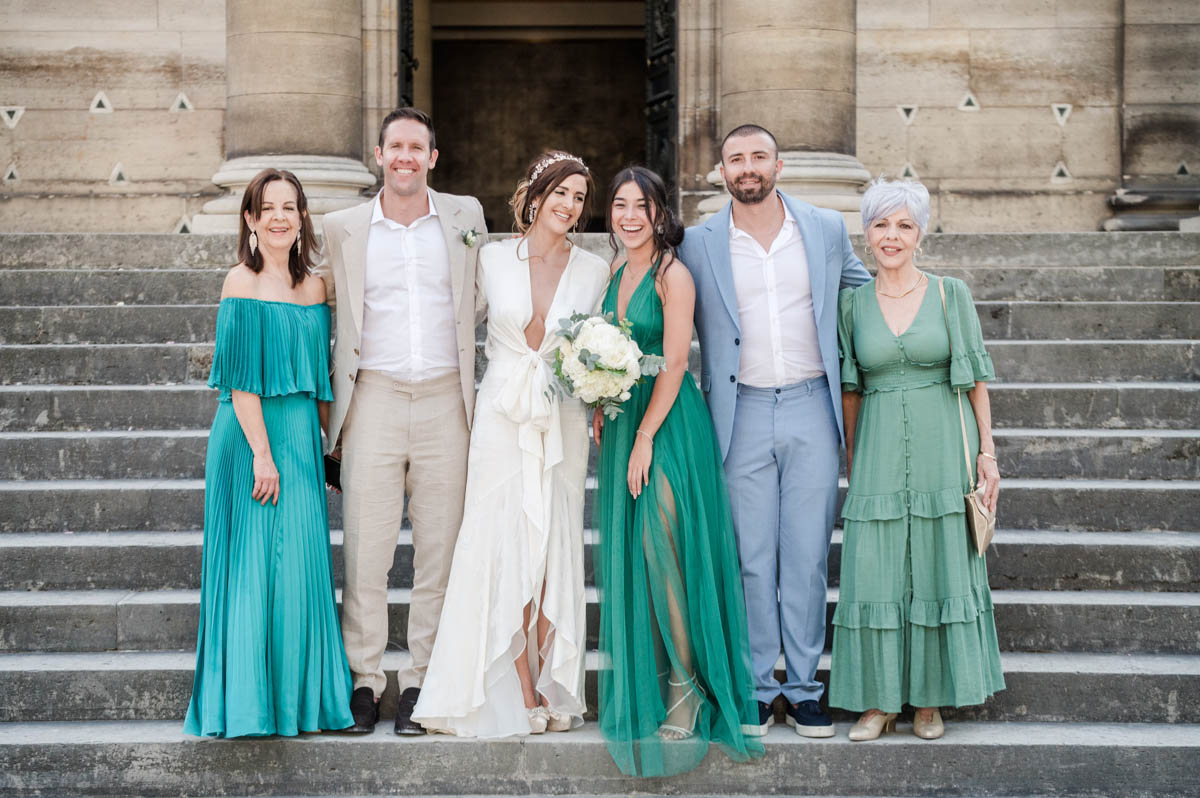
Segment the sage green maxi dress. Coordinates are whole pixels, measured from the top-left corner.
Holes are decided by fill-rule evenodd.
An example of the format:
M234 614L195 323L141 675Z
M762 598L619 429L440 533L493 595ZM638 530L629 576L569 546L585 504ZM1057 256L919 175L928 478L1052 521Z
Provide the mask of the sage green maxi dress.
M184 732L205 736L294 735L300 732L346 728L354 723L349 711L351 678L343 646L335 602L317 401L332 401L328 364L330 313L327 304L307 305L229 297L220 302L210 386L221 390L210 434L205 465L205 510L199 629L193 690ZM259 394L272 456L281 478L277 505L252 500L252 452L233 410L230 390Z
M613 759L625 774L662 777L695 768L708 752L710 740L717 742L731 758L740 761L764 754L760 739L743 735L741 724L758 725L758 715L750 666L746 613L738 558L720 455L708 410L692 375L685 374L675 401L656 434L648 485L635 501L627 486L628 459L656 380L648 376L632 388L621 415L604 423L599 453L597 511L600 545L595 567L600 599L599 725ZM663 355L663 312L651 269L634 290L626 310L634 339L644 353ZM667 680L682 681L694 673L702 694L694 737L666 742L656 735L669 710ZM603 299L602 312L616 314L618 289L624 265L611 281ZM671 636L672 613L686 630L687 644ZM691 649L691 666L683 667L678 653Z
M842 390L862 393L848 494L842 510L844 525L839 601L835 612L829 704L849 710L899 712L905 703L918 707L977 705L1004 686L985 561L968 541L963 496L973 485L967 476L956 388L960 388L973 472L979 447L978 431L967 391L977 382L995 377L968 287L959 279L930 277L922 304L908 329L897 337L886 324L877 301L874 281L840 292L838 324ZM943 278L948 308L944 317L937 280Z

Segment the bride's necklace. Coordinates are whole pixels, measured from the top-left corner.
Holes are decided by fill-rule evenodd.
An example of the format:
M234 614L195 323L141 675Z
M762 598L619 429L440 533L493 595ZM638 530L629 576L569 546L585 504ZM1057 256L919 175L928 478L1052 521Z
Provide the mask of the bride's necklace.
M927 277L925 273L918 271L918 275L915 281L908 289L899 294L890 294L880 290L878 281L877 279L875 289L877 294L888 298L899 299L904 297L910 294L920 286Z

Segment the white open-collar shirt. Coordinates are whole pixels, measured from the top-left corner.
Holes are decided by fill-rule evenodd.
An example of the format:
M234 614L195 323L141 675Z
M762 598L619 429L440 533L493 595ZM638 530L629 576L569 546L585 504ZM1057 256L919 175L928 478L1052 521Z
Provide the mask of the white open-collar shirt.
M812 297L809 267L798 225L786 203L776 194L775 199L783 205L785 220L767 251L749 234L736 227L731 212L729 232L731 261L741 332L739 382L753 387L781 387L826 374L821 357Z
M376 196L368 235L364 281L364 305L359 368L385 372L403 381L418 382L458 372L459 364L448 249L431 193L428 198L428 213L406 226L388 219L383 213L380 196Z

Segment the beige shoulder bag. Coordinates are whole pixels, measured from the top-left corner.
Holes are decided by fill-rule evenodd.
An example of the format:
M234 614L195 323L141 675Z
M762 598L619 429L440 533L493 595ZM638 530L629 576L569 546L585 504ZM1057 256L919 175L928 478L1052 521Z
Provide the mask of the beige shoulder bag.
M960 417L965 463L969 486L964 498L965 502L966 523L969 537L979 556L983 555L993 539L996 520L995 514L986 507L974 489L975 483L969 455L969 447L962 404L961 389L955 388ZM939 277L938 282L949 341L951 337L943 278ZM953 352L951 344L951 356Z

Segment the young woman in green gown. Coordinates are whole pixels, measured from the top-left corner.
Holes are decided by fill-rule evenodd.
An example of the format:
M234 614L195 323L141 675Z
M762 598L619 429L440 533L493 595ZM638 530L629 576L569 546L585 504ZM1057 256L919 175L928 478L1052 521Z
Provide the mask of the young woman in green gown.
M223 285L209 385L222 391L209 436L205 470L205 504L199 628L193 691L184 727L188 734L217 737L287 735L353 726L349 708L351 681L335 607L318 404L332 400L328 363L330 320L323 281L309 272L316 244L301 185L293 173L271 169L258 173L244 192L238 250L240 263L231 269Z
M640 776L672 775L696 767L706 754L711 740L719 743L730 757L739 761L763 754L761 740L743 734L742 724L758 725L749 659L746 618L738 560L720 457L708 411L693 377L687 370L693 324L694 288L689 271L673 258L684 231L670 209L663 180L645 168L630 167L617 174L608 193L608 228L624 247L626 258L612 276L601 310L632 323L632 336L644 352L666 356L666 370L635 385L619 416L606 422L598 412L593 421L600 448L597 511L600 544L595 573L601 601L599 700L599 724L613 759L624 773Z
M850 740L870 740L893 728L904 703L914 706L914 734L927 740L942 736L944 728L938 707L979 704L1004 687L985 561L968 541L963 496L975 488L994 512L999 488L986 381L995 377L969 290L963 281L927 275L916 268L914 258L929 218L929 192L917 182L880 180L870 186L862 199L862 215L869 247L878 267L874 281L840 292L838 325L849 487L843 510L844 526L839 601L835 612L829 705L864 713L849 733ZM967 474L962 428L966 428L974 474Z

